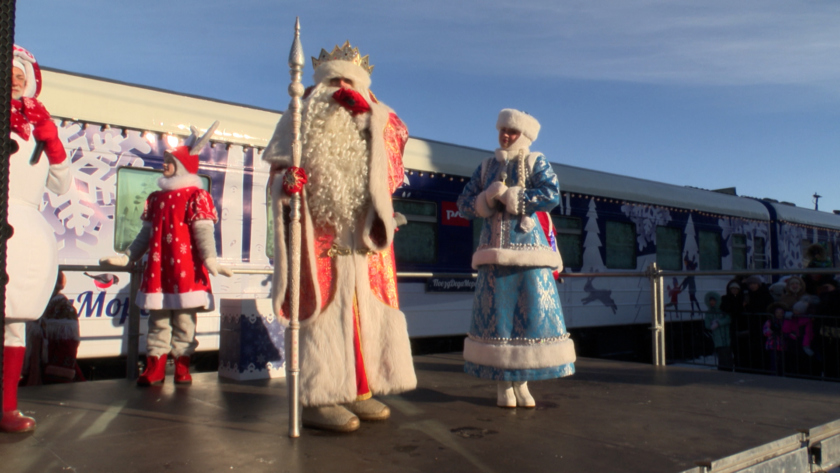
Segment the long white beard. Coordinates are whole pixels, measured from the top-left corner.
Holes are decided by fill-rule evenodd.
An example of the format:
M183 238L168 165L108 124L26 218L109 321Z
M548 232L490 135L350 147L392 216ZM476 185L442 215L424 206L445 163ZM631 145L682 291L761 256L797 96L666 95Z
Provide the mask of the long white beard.
M331 227L340 235L345 229L353 228L370 198L368 186L369 154L367 143L349 112L334 101L331 96L337 89L333 87L318 87L313 91L303 112L301 129L303 165L309 178L307 186L307 202L310 213L316 226Z

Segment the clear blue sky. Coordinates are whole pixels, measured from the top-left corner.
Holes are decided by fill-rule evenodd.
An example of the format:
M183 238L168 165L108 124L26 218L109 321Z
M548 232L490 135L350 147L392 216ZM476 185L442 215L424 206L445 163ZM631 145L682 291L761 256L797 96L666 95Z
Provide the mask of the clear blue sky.
M763 0L608 0L593 2L559 0L297 1L148 0L141 2L90 0L18 0L15 41L32 51L43 66L279 110L287 108L288 58L295 16L301 17L303 46L308 58L349 39L375 65L372 90L402 116L413 136L487 149L496 147L495 118L501 107L526 110L542 122L542 133L532 149L543 151L552 161L681 185L713 189L734 186L740 195L775 198L813 209L811 194L821 193L820 210L840 209L840 2ZM311 83L311 63L307 61L304 77Z

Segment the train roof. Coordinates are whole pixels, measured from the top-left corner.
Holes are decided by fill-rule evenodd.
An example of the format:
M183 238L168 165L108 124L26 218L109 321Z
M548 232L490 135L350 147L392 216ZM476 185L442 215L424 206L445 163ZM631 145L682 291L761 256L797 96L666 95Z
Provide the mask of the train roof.
M777 220L797 224L828 228L840 230L840 216L831 213L805 208L783 203L773 202L765 199L764 202L775 210Z
M657 205L729 215L746 218L770 221L770 213L761 203L753 199L724 194L706 190L675 185L588 169L557 163L552 163L563 191ZM467 176L471 176L482 160L492 155L493 151L473 148L427 140L418 140L411 141L406 149L404 164L406 168Z
M101 124L105 124L146 131L182 136L189 135L189 126L205 129L218 119L221 125L211 139L218 141L265 148L282 113L276 111L179 93L46 68L42 68L44 86L40 98L52 115L58 118Z
M266 146L281 115L280 111L233 103L47 68L42 68L45 86L40 98L55 117L99 124L105 124L140 130L183 136L189 134L189 125L205 128L218 118L221 124L212 140L261 148ZM615 174L556 163L552 163L564 191L657 205L770 221L770 213L762 203L754 199ZM492 155L492 151L412 137L405 146L404 162L405 168L469 177L483 160ZM779 220L801 224L840 229L840 218L834 214L765 201L775 209Z
M752 199L701 189L670 184L666 183L554 163L553 167L560 181L561 189L566 191L606 197L623 200L740 217L769 221L770 215L767 209L759 202Z

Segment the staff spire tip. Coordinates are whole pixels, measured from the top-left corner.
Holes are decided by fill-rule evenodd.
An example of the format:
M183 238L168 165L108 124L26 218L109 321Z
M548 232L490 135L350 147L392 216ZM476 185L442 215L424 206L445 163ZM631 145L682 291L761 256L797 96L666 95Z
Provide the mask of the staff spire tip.
M299 17L296 17L294 38L289 57L289 66L293 68L302 68L304 64L304 58L303 49L300 40L300 22Z

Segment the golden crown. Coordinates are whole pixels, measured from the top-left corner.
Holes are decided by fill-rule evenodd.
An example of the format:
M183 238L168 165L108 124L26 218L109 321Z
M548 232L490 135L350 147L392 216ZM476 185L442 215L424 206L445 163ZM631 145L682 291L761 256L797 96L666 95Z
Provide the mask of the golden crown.
M370 74L375 66L369 65L369 56L366 55L362 57L359 52L358 48L352 48L348 40L344 44L340 49L336 44L332 52L328 52L324 49L322 49L318 58L312 57L312 62L313 68L317 68L321 64L328 61L339 60L348 61L365 69Z

